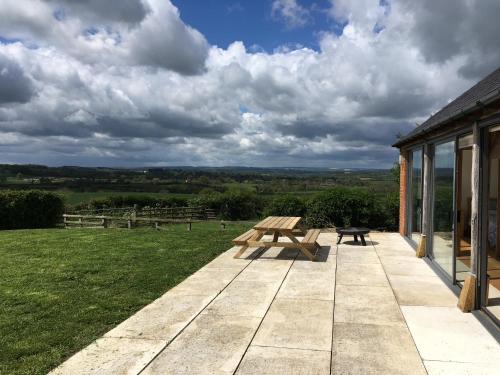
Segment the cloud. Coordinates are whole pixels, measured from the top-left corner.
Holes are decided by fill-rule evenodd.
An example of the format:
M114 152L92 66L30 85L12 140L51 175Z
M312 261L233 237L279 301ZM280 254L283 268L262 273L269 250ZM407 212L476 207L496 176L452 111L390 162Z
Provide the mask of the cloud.
M34 89L31 81L24 73L21 67L15 62L0 54L0 105L3 103L25 103L29 101L34 94Z
M186 75L202 73L208 52L208 43L201 33L182 22L179 12L170 2L162 0L156 0L151 2L152 11L147 16L140 26L130 37L130 49L133 57L138 63L146 65L163 67Z
M287 27L291 29L303 27L311 20L311 16L309 10L300 5L296 0L274 0L271 7L271 13L274 18L283 22L284 22Z
M364 0L358 2L336 0L327 15L343 26L342 33L318 29L318 51L306 47L278 48L271 53L245 46L244 42L236 41L224 48L209 45L202 34L183 22L180 11L167 0L125 1L113 14L100 2L3 0L6 5L0 11L0 162L35 162L54 164L112 165L130 166L187 164L222 165L361 167L389 167L398 155L390 146L398 133L405 133L491 71L500 60L500 48L491 21L498 3L487 0L448 0L447 7L424 1L395 0L390 3ZM462 21L456 23L443 22L450 13ZM285 1L275 15L281 17ZM447 10L454 4L453 14Z

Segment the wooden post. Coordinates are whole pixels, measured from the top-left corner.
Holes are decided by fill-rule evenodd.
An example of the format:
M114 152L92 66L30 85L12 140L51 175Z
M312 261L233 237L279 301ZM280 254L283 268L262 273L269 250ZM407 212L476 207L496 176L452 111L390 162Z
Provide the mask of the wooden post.
M222 221L220 223L220 227L223 231L226 227L226 224Z
M422 234L420 240L416 253L417 258L421 258L425 257L426 253L426 235L424 234Z
M82 227L83 227L82 217L80 217L79 220L79 226Z
M155 221L155 229L157 230L161 229L159 227L159 225L158 221Z
M102 224L103 228L107 228L108 226L107 218L103 218L102 220Z
M469 312L475 309L477 281L477 268L479 257L480 231L479 224L479 206L480 178L479 180L481 151L480 146L480 129L478 123L474 123L473 128L472 162L471 185L472 189L471 212L471 238L470 273L465 279L458 302L458 307L464 312Z
M132 220L130 219L127 220L127 225L128 229L132 229Z
M190 220L188 223L188 231L191 231L192 229L192 223Z

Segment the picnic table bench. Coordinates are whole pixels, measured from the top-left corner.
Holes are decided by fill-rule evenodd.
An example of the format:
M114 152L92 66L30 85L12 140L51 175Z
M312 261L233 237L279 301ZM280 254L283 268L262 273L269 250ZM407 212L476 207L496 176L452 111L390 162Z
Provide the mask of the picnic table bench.
M311 229L307 231L303 225L301 217L286 217L270 216L258 223L250 230L239 236L233 240L234 244L242 248L233 256L237 258L242 255L245 250L249 247L261 247L266 248L275 247L294 248L298 249L311 260L315 260L315 254L320 245L316 242L320 233L320 229ZM262 237L267 234L273 234L272 241L262 240ZM285 236L293 242L279 242L279 236ZM296 239L296 234L303 236L302 240Z

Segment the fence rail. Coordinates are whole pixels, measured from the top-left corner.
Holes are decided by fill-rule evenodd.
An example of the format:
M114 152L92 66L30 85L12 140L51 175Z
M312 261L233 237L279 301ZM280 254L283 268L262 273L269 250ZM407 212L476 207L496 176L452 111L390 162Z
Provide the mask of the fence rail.
M136 206L127 208L88 210L83 210L72 213L67 213L63 215L63 220L65 228L72 228L76 227L85 228L107 228L111 226L119 227L124 226L130 229L141 225L152 226L159 230L162 225L171 224L188 224L188 230L192 230L192 224L196 222L216 220L215 211L201 207L185 207L167 208L145 207L139 210ZM225 223L221 220L221 228L225 229Z

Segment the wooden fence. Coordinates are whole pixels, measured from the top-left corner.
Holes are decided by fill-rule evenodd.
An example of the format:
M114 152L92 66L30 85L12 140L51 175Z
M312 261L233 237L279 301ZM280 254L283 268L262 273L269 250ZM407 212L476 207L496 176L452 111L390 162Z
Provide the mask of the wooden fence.
M63 219L65 228L107 228L111 226L118 227L126 227L130 229L140 226L153 226L158 230L162 225L171 224L187 224L188 230L192 230L192 224L196 222L215 220L216 216L214 211L200 207L187 207L165 208L147 207L140 209L136 207L130 207L126 208L121 208L90 210L84 210L76 212L63 214ZM225 223L221 221L221 228L225 229Z

